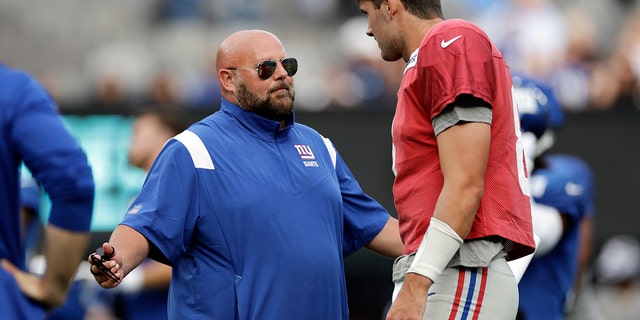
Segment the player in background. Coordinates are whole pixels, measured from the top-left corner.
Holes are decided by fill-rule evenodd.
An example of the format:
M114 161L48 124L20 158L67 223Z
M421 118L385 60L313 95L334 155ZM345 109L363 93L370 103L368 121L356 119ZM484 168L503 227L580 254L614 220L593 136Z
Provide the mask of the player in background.
M46 268L46 262L43 253L44 243L43 234L44 228L42 223L41 210L41 204L43 195L39 183L27 173L23 173L21 181L20 198L23 227L24 243L26 251L26 268L31 274L43 275ZM87 319L87 309L97 295L99 291L104 291L93 281L93 278L88 270L88 261L82 261L74 278L64 303L61 305L50 310L47 314L47 320L80 320Z
M58 112L57 105L43 87L29 75L0 64L0 263L0 317L7 319L43 319L47 311L64 303L72 280L85 252L92 215L95 186L91 169L85 153L64 125ZM23 163L48 194L52 204L44 232L44 253L47 263L42 277L26 272L25 249L22 237L22 224L20 210L20 190L21 168Z
M555 140L555 135L564 122L562 111L550 88L523 75L513 74L513 98L519 109L522 132L530 175L532 206L532 216L534 232L540 237L540 242L533 258L519 283L520 299L517 319L527 320L538 319L560 320L565 318L565 307L568 297L572 295L581 271L586 263L585 256L581 254L590 244L587 238L581 241L581 233L589 237L594 208L594 182L593 175L588 165L580 158L572 155L546 153Z

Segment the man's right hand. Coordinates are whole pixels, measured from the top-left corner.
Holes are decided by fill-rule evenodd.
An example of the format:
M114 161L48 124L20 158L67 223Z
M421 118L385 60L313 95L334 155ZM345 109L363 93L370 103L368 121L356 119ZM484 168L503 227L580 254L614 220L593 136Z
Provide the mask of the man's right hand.
M429 278L413 273L407 273L402 287L396 299L392 304L387 316L386 320L422 320L426 309L426 304L428 295L428 291L433 282Z
M91 254L88 258L89 263L91 264L90 271L99 285L104 288L114 288L120 283L124 276L124 274L121 268L122 263L122 259L116 252L115 248L105 241L102 246L102 252L97 251Z
M42 277L35 274L23 271L8 260L2 259L0 262L1 267L14 277L15 280L23 293L30 298L43 304L47 309L51 309L64 303L67 295L68 286L56 286L45 283Z

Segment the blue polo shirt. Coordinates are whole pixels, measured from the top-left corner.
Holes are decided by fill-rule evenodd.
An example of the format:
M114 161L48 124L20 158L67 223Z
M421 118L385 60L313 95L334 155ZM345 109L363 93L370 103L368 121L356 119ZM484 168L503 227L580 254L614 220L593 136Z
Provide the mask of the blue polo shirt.
M137 230L156 246L174 267L168 306L170 319L349 319L343 263L344 258L372 240L388 220L389 214L381 205L363 192L356 180L330 142L313 129L295 122L292 114L285 129L280 129L280 123L260 117L225 100L220 110L192 126L167 143L154 164L137 199L133 202L122 223Z

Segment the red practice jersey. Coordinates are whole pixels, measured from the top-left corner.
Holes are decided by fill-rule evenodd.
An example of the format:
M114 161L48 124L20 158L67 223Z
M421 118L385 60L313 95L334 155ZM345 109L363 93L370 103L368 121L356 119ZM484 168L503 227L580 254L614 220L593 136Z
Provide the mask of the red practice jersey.
M443 178L432 120L438 115L461 94L469 94L488 102L492 107L491 141L488 165L485 177L485 189L470 232L465 240L484 238L495 239L502 238L509 261L533 252L534 246L528 189L528 183L523 151L518 142L520 134L518 115L512 101L510 71L500 53L481 29L469 22L457 19L443 21L432 28L407 64L404 76L398 92L398 101L392 127L392 138L394 149L394 171L396 175L393 190L396 209L398 210L401 236L405 244L405 254L417 251L433 214L435 205L443 186Z

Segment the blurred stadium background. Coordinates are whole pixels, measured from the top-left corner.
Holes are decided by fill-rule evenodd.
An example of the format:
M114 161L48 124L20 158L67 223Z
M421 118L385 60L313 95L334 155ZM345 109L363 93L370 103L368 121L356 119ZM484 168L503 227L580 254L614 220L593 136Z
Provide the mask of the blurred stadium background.
M130 125L135 111L151 105L185 109L195 121L217 110L219 101L215 72L215 50L219 41L235 30L247 28L267 29L278 35L291 55L300 60L300 70L296 76L297 120L315 127L334 142L365 190L393 213L390 132L396 89L404 66L403 62L389 63L381 61L375 41L365 36L366 22L352 0L142 0L138 1L26 0L0 0L0 62L35 74L60 104L61 112L89 154L97 182L96 214L92 225L96 242L104 240L123 214L130 198L142 183L143 173L126 163ZM553 85L567 113L567 120L552 151L573 153L584 158L593 168L597 182L594 264L603 245L615 236L626 235L637 240L640 236L640 199L636 182L640 180L640 79L640 12L638 0L452 0L443 2L445 16L465 18L477 22L501 45L513 68L534 74ZM362 250L346 260L352 319L378 319L393 288L390 279L391 261ZM626 278L637 284L640 256L630 254L633 259ZM512 34L491 33L491 30L509 30Z

